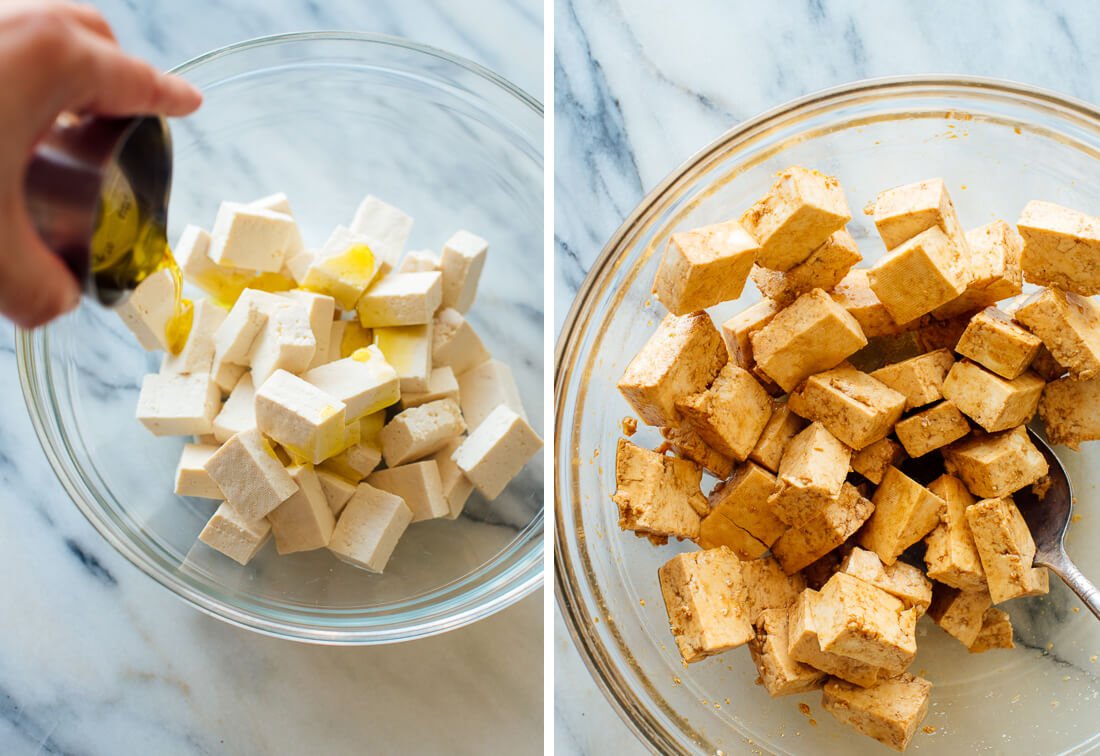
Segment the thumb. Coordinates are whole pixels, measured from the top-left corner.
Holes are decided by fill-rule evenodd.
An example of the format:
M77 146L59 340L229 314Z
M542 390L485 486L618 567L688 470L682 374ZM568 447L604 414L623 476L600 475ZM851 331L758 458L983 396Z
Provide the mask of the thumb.
M48 249L31 225L20 195L17 191L2 202L5 206L0 212L0 221L6 228L4 249L0 249L0 312L22 327L32 328L42 325L58 316L75 308L80 302L80 288L75 278L59 257Z

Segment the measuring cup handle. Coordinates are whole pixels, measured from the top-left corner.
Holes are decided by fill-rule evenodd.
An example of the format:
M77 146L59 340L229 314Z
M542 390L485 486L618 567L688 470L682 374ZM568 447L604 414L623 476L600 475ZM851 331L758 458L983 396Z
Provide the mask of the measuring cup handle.
M1067 584L1097 618L1100 619L1100 591L1073 563L1068 557L1063 555L1061 558L1050 564L1050 568Z

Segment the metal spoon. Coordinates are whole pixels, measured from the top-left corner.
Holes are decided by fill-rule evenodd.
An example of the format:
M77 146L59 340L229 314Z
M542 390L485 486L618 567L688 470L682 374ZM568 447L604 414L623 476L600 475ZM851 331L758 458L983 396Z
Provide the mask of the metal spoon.
M1041 499L1028 488L1014 494L1014 500L1029 528L1037 548L1034 560L1034 565L1047 567L1061 578L1077 595L1099 620L1100 618L1100 590L1087 579L1071 561L1064 548L1064 537L1071 515L1073 497L1067 474L1054 452L1033 430L1029 429L1028 433L1032 441L1049 463L1050 488Z

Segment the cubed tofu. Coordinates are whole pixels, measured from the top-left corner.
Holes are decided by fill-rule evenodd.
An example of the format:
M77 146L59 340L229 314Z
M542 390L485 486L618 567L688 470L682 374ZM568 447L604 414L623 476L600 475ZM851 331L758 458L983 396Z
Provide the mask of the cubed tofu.
M152 434L159 436L169 436L202 435L212 433L214 419L221 408L220 391L209 374L180 375L172 374L148 374L143 377L136 410L136 417Z
M205 462L204 467L223 493L227 504L246 522L255 522L265 517L276 507L296 492L298 487L276 455L270 444L256 429L236 434Z
M358 300L356 307L361 324L366 327L401 326L424 324L431 321L442 300L442 274L438 272L417 272L413 273L392 273L374 283Z
M374 472L367 478L366 483L376 488L398 496L403 500L412 512L412 523L449 516L450 508L443 493L442 482L438 465L433 459L420 462L396 466Z
M465 432L466 427L458 404L449 398L405 410L396 415L384 428L381 435L383 457L387 465L391 467L424 458L436 452L448 442Z
M255 388L251 374L244 374L237 382L213 422L213 434L218 443L224 443L237 433L257 427L255 408Z
M866 211L873 219L886 248L892 250L930 228L937 227L956 245L959 255L965 257L968 252L964 233L958 219L956 211L942 179L936 178L902 186L883 191Z
M776 477L762 467L751 462L747 462L738 468L731 478L718 484L708 497L712 512L721 514L769 547L781 536L788 526L776 516L768 502L769 497L776 486Z
M894 430L908 455L913 458L920 457L934 450L948 445L966 436L970 431L970 425L966 418L951 401L943 401L908 417L897 423Z
M794 659L789 652L789 620L786 610L773 609L763 613L754 624L754 636L749 642L750 653L759 673L760 680L770 696L775 697L805 693L822 687L827 673Z
M840 441L856 450L860 450L886 437L900 418L906 404L906 397L878 380L845 362L837 367L811 376L789 396L788 406L792 411L810 420L820 423Z
M989 307L973 317L957 343L955 351L1008 380L1015 379L1026 371L1036 356L1042 344L1040 339L1013 322L1011 318L996 307Z
M333 333L332 325L335 314L335 301L331 296L300 290L291 290L281 295L295 301L305 307L306 313L315 341L316 346L314 356L307 367L312 368L331 361L331 340Z
M1014 649L1013 632L1010 618L1007 612L996 607L989 607L983 617L982 627L973 643L969 647L970 653L980 653L994 649Z
M211 377L218 387L220 392L223 396L231 394L232 391L248 371L248 367L227 362L219 362L215 357L215 362L212 368Z
M225 319L215 332L215 351L214 364L229 363L246 366L250 363L256 341L266 325L270 312L281 300L276 295L253 289L244 289L236 300Z
M430 250L409 250L403 257L400 264L396 272L403 273L433 271L441 271L441 261L439 256Z
M442 492L448 506L448 514L444 516L449 519L455 519L461 514L469 497L473 491L473 485L466 477L453 458L454 453L462 443L465 437L460 436L448 442L437 452L431 458L437 465L440 477Z
M1068 371L1063 365L1061 365L1045 345L1041 345L1039 350L1031 366L1032 371L1036 373L1045 380L1049 382L1053 381L1066 375Z
M717 512L711 512L700 522L700 533L697 542L702 549L711 549L721 547L729 548L740 558L746 560L758 559L767 553L768 547L745 530L732 522L724 514Z
M946 349L953 350L969 323L969 314L946 319L941 319L929 313L916 321L914 335L919 350L923 352L929 352L940 349Z
M129 297L116 308L119 317L127 327L136 337L143 348L148 351L159 350L169 351L167 328L175 313L175 284L170 270L162 270L148 276L132 291Z
M830 297L854 318L859 324L865 336L870 339L885 336L894 335L903 331L904 327L897 323L871 288L869 281L869 271L865 269L853 269L842 279L829 290Z
M966 509L976 501L959 478L944 474L928 485L928 489L945 501L945 507L940 516L940 523L926 538L927 546L925 560L928 578L963 591L985 590L985 577L978 552L966 518Z
M456 402L460 401L459 384L451 367L438 367L433 369L429 377L429 386L426 392L404 394L400 398L400 406L402 410L422 405L434 401L449 399Z
M505 405L500 405L479 425L468 436L452 455L455 462L478 491L489 500L496 499L542 447L542 440L524 418Z
M791 658L830 675L863 687L871 685L878 679L880 670L878 667L839 655L822 651L818 637L814 609L821 595L816 590L805 589L788 610L788 651Z
M337 226L318 252L307 270L301 285L303 289L332 297L342 310L354 310L358 300L376 276L383 255L373 248L379 246L373 238L343 226Z
M374 488L366 484L360 484L342 512L330 539L328 548L336 557L349 564L376 573L382 573L399 540L412 520L412 512L400 497Z
M432 328L431 324L395 327L382 327L373 330L375 344L382 352L386 360L397 372L402 393L409 392L414 393L427 391L431 368Z
M781 309L771 300L762 300L731 317L722 324L721 331L731 361L750 372L755 366L750 336L769 323Z
M350 231L370 238L379 265L391 269L397 265L413 225L413 218L398 208L371 195L367 195L358 206L350 225Z
M318 477L312 464L292 465L287 472L297 485L297 490L267 515L275 542L277 552L281 555L324 548L328 545L335 525L335 519Z
M752 271L751 276L760 291L768 298L781 306L785 306L802 294L816 288L830 290L842 280L854 265L861 261L862 257L854 239L847 230L841 229L835 233L804 260L785 272L757 266Z
M927 353L885 366L870 373L873 377L904 395L906 399L906 411L932 403L943 398L942 388L944 380L956 361L949 349L938 349Z
M619 439L616 460L616 490L612 498L619 509L621 529L658 539L673 537L692 541L698 537L701 518L709 513L709 503L700 490L702 470L692 462L663 455L637 446L625 439Z
M1026 205L1016 224L1024 242L1021 260L1024 276L1030 282L1041 285L1053 286L1085 296L1100 294L1100 218L1048 202L1033 200Z
M966 239L970 254L961 261L969 272L969 280L962 295L933 311L937 317L946 318L966 314L1020 294L1022 290L1022 272L1020 259L1024 243L1019 233L1009 223L999 220L967 232Z
M755 636L747 609L746 589L741 569L742 561L728 548L716 548L676 555L659 569L659 580L671 630L684 663L697 662L707 657L748 643Z
M1042 378L1031 372L1026 372L1011 380L1005 379L966 359L956 363L949 372L942 387L944 397L989 433L1009 429L1029 422L1036 412L1045 384Z
M433 326L432 363L434 367L450 367L456 376L464 373L486 362L492 357L473 328L459 311L449 308L444 308L435 314Z
M294 283L300 285L304 282L310 266L311 266L316 259L316 252L309 250L304 250L292 255L288 255L281 274L286 275L293 279Z
M486 240L468 231L460 230L451 236L443 246L441 260L443 293L442 305L464 313L468 312L476 297L478 284L488 251L488 244Z
M791 305L780 312L764 327L750 335L756 367L773 380L785 391L791 391L808 376L836 366L868 343L855 319L836 303L820 288L801 296Z
M1047 384L1041 398L1038 410L1045 426L1050 443L1066 445L1076 450L1082 441L1100 440L1100 378L1076 381L1066 376Z
M750 208L741 219L741 223L760 245L756 261L761 266L782 271L788 270L804 260L834 233L844 227L851 217L843 191L837 179L799 166L794 166L779 173L775 182L767 194Z
M787 610L806 587L804 579L797 573L787 574L780 563L774 557L764 557L742 562L742 574L747 593L747 604L750 620L754 621L764 612L771 609Z
M307 370L317 351L317 342L310 323L309 309L301 302L284 302L271 308L266 324L254 342L250 362L254 382L258 388L276 371L281 370L296 374Z
M860 535L859 542L861 546L876 553L885 565L893 565L904 550L921 539L939 523L940 512L945 507L945 501L907 476L895 467L891 467L886 472L872 499L875 509Z
M966 516L981 559L989 592L995 605L1011 599L1048 593L1048 573L1046 568L1032 566L1036 547L1027 525L1011 497L1006 496L981 500L967 509Z
M1048 473L1048 465L1042 454L1031 441L1025 428L1021 426L1006 432L974 437L947 447L944 452L947 472L960 478L971 492L980 497L993 498L1005 496L1034 483Z
M749 371L727 362L707 390L677 398L675 405L687 424L710 446L720 453L739 462L744 461L755 446L772 412L771 398Z
M807 425L806 421L791 411L785 403L775 407L756 444L749 456L750 460L759 464L773 472L777 472L784 452L791 440L801 432Z
M224 201L220 206L211 233L211 240L208 256L216 264L241 269L276 273L281 270L288 253L300 251L301 237L294 219L289 215L244 204Z
M677 399L706 389L728 360L726 349L707 312L697 312L684 316L668 315L643 347L631 361L617 384L619 390L641 419L650 425L675 426L681 423L681 415L675 404Z
M1014 318L1040 339L1058 363L1064 366L1073 377L1081 379L1091 378L1100 375L1100 308L1093 300L1068 291L1045 289L1031 296L1014 311Z
M933 226L900 245L871 268L868 274L869 285L896 323L907 323L955 299L964 292L967 281L966 275L961 265L958 247L938 226Z
M278 370L257 389L255 399L256 424L259 430L296 456L316 465L345 448L346 407L344 403L322 391L306 381L283 370Z
M203 444L189 443L184 445L176 471L174 491L177 495L214 499L222 499L223 495L220 489L204 468L206 461L218 450L218 446Z
M792 574L816 562L851 538L868 519L874 510L874 504L867 499L851 484L845 483L837 497L829 501L814 515L798 526L787 529L772 546L773 554L788 574Z
M166 353L159 372L184 374L211 373L215 349L214 338L215 332L226 318L227 312L208 300L199 300L193 304L192 324L185 344L179 354Z
M302 379L345 405L345 422L351 422L369 414L373 414L394 404L400 399L400 381L396 372L375 345L357 351L347 358L338 360L310 369L301 375Z
M505 363L495 359L491 359L457 376L460 404L465 421L471 431L477 428L492 411L501 405L505 405L522 417L527 419L517 385L510 367Z
M198 535L199 540L242 565L246 565L262 548L271 535L271 524L264 518L253 520L243 519L228 503L222 502Z
M971 591L964 591L942 584L936 584L933 600L928 612L929 617L946 632L968 647L976 640L981 630L985 613L992 605L992 600L988 591L984 587Z
M673 314L684 315L740 297L759 248L756 242L737 221L727 221L671 235L659 267L653 289L658 299Z
M927 713L932 685L928 680L906 673L894 677L882 679L872 686L864 688L836 679L829 680L824 687L822 706L839 721L849 725L858 731L898 751L904 751Z
M813 423L794 438L787 447L779 466L777 487L768 502L778 518L791 525L801 525L837 497L848 473L851 451L819 423Z
M367 477L382 461L381 448L377 441L361 440L359 444L354 444L325 460L321 468L358 483Z
M898 442L890 438L884 438L867 446L860 450L853 453L851 459L851 469L858 473L876 485L880 484L888 467L900 465L906 457L904 450Z
M914 609L907 609L902 601L879 588L843 572L838 572L833 575L822 589L814 609L814 614L821 650L855 659L869 665L880 667L888 674L902 673L912 662L916 653L915 629L918 612Z
M916 608L919 616L926 612L933 599L933 586L920 569L903 562L897 562L886 566L874 552L855 547L844 558L839 567L839 571L860 579L883 590L899 599L909 608Z
M735 464L732 459L721 454L708 445L695 431L688 427L672 428L666 427L660 429L665 442L662 446L662 451L670 450L678 456L696 463L709 473L719 479L723 480L729 477Z
M328 505L334 516L339 517L346 505L357 489L357 484L337 474L324 469L318 468L316 473Z

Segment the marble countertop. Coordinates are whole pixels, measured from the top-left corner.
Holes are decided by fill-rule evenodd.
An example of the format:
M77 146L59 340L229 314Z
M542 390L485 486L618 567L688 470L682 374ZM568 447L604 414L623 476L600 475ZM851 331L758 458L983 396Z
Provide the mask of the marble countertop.
M542 592L484 621L443 636L395 646L361 649L311 646L275 640L232 627L192 609L147 578L109 547L77 511L55 478L35 438L18 385L11 326L0 321L0 575L0 604L7 607L0 637L0 752L66 754L360 753L379 748L398 753L534 753L542 751ZM265 34L313 29L355 29L404 36L457 52L498 71L542 99L542 4L536 0L437 2L331 0L325 3L245 0L235 3L98 0L124 47L166 68L217 46Z
M679 4L673 14L666 3L595 0L558 0L555 11L556 203L555 327L559 329L580 284L602 246L645 194L685 159L736 123L774 106L819 89L862 78L913 73L967 73L1022 81L1097 102L1100 87L1089 42L1100 32L1100 19L1086 5L1067 2L1034 3L1023 0L986 0L968 3L885 3L867 0L767 4L710 0ZM555 738L559 754L636 753L645 752L597 689L555 612Z

